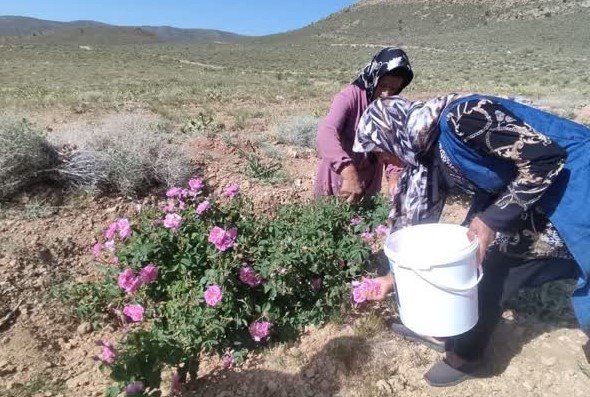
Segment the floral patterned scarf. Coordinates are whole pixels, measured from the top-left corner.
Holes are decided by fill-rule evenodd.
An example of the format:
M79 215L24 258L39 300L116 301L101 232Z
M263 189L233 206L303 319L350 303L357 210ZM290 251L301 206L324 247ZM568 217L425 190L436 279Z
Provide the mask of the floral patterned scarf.
M387 47L378 52L368 64L363 69L352 83L366 91L368 103L373 100L374 92L380 78L386 74L398 70L404 79L404 83L400 89L400 93L413 79L413 74L407 54L401 49L393 47Z
M438 123L440 115L445 107L460 96L452 94L435 98L425 102L413 101L397 96L376 100L366 109L358 124L353 151L362 153L373 152L384 152L395 155L404 162L405 168L398 182L393 199L393 207L389 217L395 221L394 229L418 223L436 222L442 210L446 195L441 189L440 177L433 166L433 150L439 134Z

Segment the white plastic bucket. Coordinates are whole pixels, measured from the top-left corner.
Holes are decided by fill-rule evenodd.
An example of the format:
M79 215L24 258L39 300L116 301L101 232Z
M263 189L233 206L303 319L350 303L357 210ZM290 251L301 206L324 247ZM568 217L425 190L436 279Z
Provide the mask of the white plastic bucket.
M474 327L478 319L478 301L477 286L483 275L481 268L477 268L476 253L478 245L476 241L470 242L467 237L467 228L450 224L426 224L408 227L389 235L385 244L384 251L388 258L395 278L401 320L406 327L419 334L437 337L445 337L459 335Z

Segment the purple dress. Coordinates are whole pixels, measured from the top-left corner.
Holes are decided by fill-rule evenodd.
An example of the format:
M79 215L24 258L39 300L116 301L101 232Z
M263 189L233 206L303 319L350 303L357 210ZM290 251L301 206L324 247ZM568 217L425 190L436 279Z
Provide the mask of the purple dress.
M339 195L342 180L340 173L345 166L353 164L357 169L361 186L366 196L372 196L380 191L382 178L383 167L374 155L368 155L364 153L356 153L352 151L355 136L355 132L358 122L368 105L366 91L355 85L349 85L336 95L327 116L318 127L317 142L318 153L320 158L314 184L314 196L320 196Z

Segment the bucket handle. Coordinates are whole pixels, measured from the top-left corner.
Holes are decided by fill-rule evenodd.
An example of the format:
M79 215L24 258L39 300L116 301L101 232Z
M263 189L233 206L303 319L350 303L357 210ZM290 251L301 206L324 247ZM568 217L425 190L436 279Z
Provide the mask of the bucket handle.
M414 273L427 282L435 287L445 291L455 292L460 293L468 291L474 288L479 284L482 279L484 275L482 265L478 265L478 272L479 274L477 280L468 286L459 288L442 285L433 280L429 277L424 274L425 272L415 269L411 269Z

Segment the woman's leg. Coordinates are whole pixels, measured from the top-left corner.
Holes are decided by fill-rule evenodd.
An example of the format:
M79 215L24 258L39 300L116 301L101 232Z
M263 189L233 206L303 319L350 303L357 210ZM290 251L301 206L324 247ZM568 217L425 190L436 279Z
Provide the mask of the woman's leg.
M484 275L478 288L479 310L479 320L475 327L466 333L450 339L447 345L447 355L446 359L435 364L424 376L429 385L441 387L455 385L470 377L479 367L492 333L502 314L504 303L523 286L536 286L548 281L567 278L576 278L578 274L578 266L572 259L559 259L549 258L529 260L519 260L502 254L496 249L491 249L484 260Z
M451 351L464 360L472 361L481 359L494 329L501 317L506 301L510 298L524 286L538 286L545 282L560 279L577 277L577 265L573 260L565 259L547 258L527 260L515 259L507 256L496 250L491 250L484 261L484 275L478 289L479 309L479 321L473 329L452 339L449 346Z

